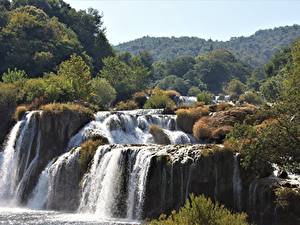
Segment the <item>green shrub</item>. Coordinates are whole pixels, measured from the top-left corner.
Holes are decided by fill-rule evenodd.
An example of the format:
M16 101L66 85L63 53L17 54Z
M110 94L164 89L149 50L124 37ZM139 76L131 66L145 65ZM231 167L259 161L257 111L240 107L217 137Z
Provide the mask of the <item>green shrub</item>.
M19 99L18 98L18 91L19 93L18 87L14 84L10 84L0 83L0 107L4 107L9 106L16 105Z
M138 109L138 106L136 102L132 100L127 100L129 101L122 101L118 103L117 104L115 107L116 110L133 110Z
M28 79L25 83L23 88L24 96L25 94L25 99L27 102L31 102L36 98L43 98L45 97L46 89L46 85L47 87L45 80L41 78L36 78L38 79Z
M27 79L27 75L25 71L21 70L17 70L16 67L14 70L8 69L9 70L2 75L2 79L4 83L13 83L19 81L23 81Z
M150 221L148 225L246 225L248 224L246 219L247 217L245 213L237 214L232 213L222 205L218 204L219 203L214 204L211 200L207 198L202 195L198 197L193 196L195 195L190 195L190 199L187 200L184 207L183 207L177 212L173 211L171 215L168 218L166 215L162 215L159 219Z
M181 109L177 110L176 113L177 117L176 121L178 128L187 133L192 133L194 123L198 120L203 116L207 116L209 113L208 108L204 107L195 107L197 108Z
M90 81L91 96L90 98L92 103L93 103L105 108L107 107L115 100L116 96L116 91L110 84L106 79L102 78L95 78Z
M176 107L174 101L170 99L167 95L163 94L162 95L156 94L154 95L152 95L146 102L144 106L145 109L154 109L167 108L171 108L171 109Z
M15 111L14 116L15 121L19 121L22 120L22 119L27 111L28 111L26 106L18 106Z
M213 99L213 95L211 93L203 91L204 92L199 93L197 96L197 101L200 102L204 102L205 104L209 104L211 103Z
M198 96L201 92L201 91L198 87L194 87L194 86L190 88L188 92L188 95L191 96Z
M263 99L255 92L248 92L240 96L239 100L242 101L244 101L250 104L259 105L261 105L263 103Z

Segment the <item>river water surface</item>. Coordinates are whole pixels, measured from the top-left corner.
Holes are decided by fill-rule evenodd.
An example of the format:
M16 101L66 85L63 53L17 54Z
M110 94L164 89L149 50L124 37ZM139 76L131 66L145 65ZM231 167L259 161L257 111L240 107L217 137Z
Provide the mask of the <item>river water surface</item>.
M140 224L139 222L122 220L117 219L105 220L97 218L93 215L89 214L77 214L65 213L50 211L42 211L32 210L20 208L0 208L0 224L3 225L136 225Z

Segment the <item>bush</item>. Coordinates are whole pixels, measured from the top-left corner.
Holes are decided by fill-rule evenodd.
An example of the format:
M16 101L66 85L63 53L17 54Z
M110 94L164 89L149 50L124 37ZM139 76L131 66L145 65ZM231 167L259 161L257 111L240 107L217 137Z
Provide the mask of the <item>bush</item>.
M22 119L27 111L28 111L26 106L18 106L15 111L14 116L15 121L19 121L22 120Z
M25 71L21 70L17 70L16 67L14 70L8 69L9 70L2 75L2 79L4 83L13 83L19 81L23 81L27 79L27 75Z
M188 95L191 96L198 96L201 92L201 90L197 87L191 87L188 92Z
M200 102L204 102L205 104L209 104L211 103L213 99L213 95L211 93L203 91L204 92L199 93L197 96L197 101Z
M53 114L66 112L69 111L76 112L80 114L84 115L90 118L93 118L94 116L92 109L91 111L90 109L78 104L69 103L67 104L53 103L51 104L43 105L41 108L45 114L49 113Z
M209 126L208 128L208 117L204 117L196 122L193 127L193 134L195 138L199 141L210 141L212 138L212 130Z
M157 220L153 220L149 222L149 225L190 225L194 224L195 225L248 225L246 218L248 217L244 213L240 214L233 214L227 209L224 206L217 203L215 204L208 198L207 198L202 195L196 198L194 195L190 195L190 199L187 200L184 207L180 208L178 212L174 211L172 213L169 217L163 215Z
M7 106L12 106L16 105L19 99L18 92L19 92L18 87L14 84L8 84L0 83L0 107L3 108Z
M149 131L150 134L152 134L154 141L157 144L171 144L169 137L163 130L163 129L156 125L151 125Z
M46 85L47 87L45 80L41 78L36 78L38 79L28 79L25 83L23 88L24 96L25 94L25 99L27 102L31 102L36 98L43 98L45 97L46 89Z
M174 101L170 99L167 95L163 94L162 95L154 94L156 95L152 95L146 102L144 106L145 109L156 109L165 108L169 108L171 109L176 107Z
M91 102L105 108L107 107L115 100L116 96L116 91L110 84L106 79L102 78L93 78L90 83L91 94L90 100L91 98Z
M115 109L119 111L122 110L133 110L138 109L138 106L135 101L131 100L127 100L129 101L121 101L118 103L117 104L115 107Z
M257 93L253 92L248 92L240 96L239 100L242 101L244 101L250 104L259 105L263 103L263 100Z
M178 128L187 133L192 133L194 123L198 120L203 116L207 116L209 113L209 112L208 108L204 107L195 107L197 108L181 109L177 110L176 112L177 118L176 120Z
M226 93L232 96L239 96L243 93L244 93L246 89L246 85L241 82L240 80L235 79L231 80L227 85L226 88Z

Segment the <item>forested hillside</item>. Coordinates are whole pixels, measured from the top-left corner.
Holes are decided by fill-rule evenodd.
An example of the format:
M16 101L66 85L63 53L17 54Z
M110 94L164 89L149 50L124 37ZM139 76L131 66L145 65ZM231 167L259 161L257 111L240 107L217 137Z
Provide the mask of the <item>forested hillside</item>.
M102 58L112 55L112 49L106 38L104 30L102 26L102 17L98 11L94 9L76 11L68 4L61 0L15 0L11 1L5 0L0 0L0 75L9 68L17 68L26 72L31 77L40 77L46 72L55 71L59 63L69 58L71 54L75 53L82 56L87 64L91 66L94 72L98 72L102 65Z
M171 60L179 56L185 55L190 56L197 56L211 51L215 49L225 49L231 51L240 60L254 67L260 66L268 62L273 54L278 50L289 45L297 39L300 35L300 25L294 25L292 26L279 27L274 29L260 30L255 33L255 34L248 37L240 37L232 38L228 41L219 41L207 40L195 37L178 37L180 38L172 37L171 38L165 37L159 37L157 38L148 36L128 42L115 46L116 49L120 51L127 51L136 55L140 51L149 51L156 60Z

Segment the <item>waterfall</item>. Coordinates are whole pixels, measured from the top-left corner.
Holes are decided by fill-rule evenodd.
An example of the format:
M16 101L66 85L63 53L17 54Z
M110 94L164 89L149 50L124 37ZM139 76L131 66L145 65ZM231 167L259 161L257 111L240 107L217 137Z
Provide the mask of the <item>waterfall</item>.
M233 180L233 193L234 205L234 209L238 210L239 211L242 209L241 204L242 186L242 182L240 176L239 160L239 156L237 153L234 157L234 163Z
M36 125L34 120L32 118L35 112L34 111L27 114L24 120L19 121L13 128L10 133L8 137L7 142L4 148L3 159L0 170L0 189L1 191L0 195L0 199L10 201L14 201L18 194L17 195L16 189L21 189L23 181L24 175L27 176L32 169L33 163L29 161L32 156L31 147L33 143L35 136Z
M121 217L122 211L126 211L124 216L129 219L141 219L143 206L146 182L152 154L147 147L139 148L141 147L112 146L106 145L99 147L94 157L90 172L84 177L83 184L83 188L81 200L79 208L79 212L91 212L103 218Z
M28 208L33 209L43 209L46 203L47 199L49 182L49 169L53 162L51 161L44 170L39 177L39 179L38 183L34 189L32 194L28 201L27 206Z
M149 128L151 124L157 125L162 128L169 137L172 144L181 144L194 143L195 139L191 136L186 134L182 131L176 130L176 115L164 115L158 110L134 110L132 111L106 112L99 112L95 115L96 119L88 124L70 140L68 149L79 146L83 142L91 136L96 135L100 135L106 137L111 144L153 144L153 140L152 136L149 132Z

